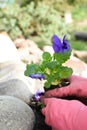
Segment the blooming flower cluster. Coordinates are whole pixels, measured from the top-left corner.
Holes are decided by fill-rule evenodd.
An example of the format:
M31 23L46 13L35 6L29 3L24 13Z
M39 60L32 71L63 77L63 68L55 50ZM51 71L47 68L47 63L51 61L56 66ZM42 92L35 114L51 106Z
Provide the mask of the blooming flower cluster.
M63 63L67 61L70 57L71 53L71 50L70 45L66 39L66 35L64 35L63 40L62 38L62 42L57 35L54 35L52 38L52 45L54 52L52 56L49 52L44 52L42 56L42 60L40 64L29 64L26 66L25 75L30 77L33 78L41 80L44 80L45 81L44 86L46 88L51 88L49 87L53 84L54 85L61 84L62 80L68 78L70 75L71 77L72 72L73 72L71 68L68 67L63 65ZM39 100L41 91L37 90L39 91L37 91L35 96L37 100Z

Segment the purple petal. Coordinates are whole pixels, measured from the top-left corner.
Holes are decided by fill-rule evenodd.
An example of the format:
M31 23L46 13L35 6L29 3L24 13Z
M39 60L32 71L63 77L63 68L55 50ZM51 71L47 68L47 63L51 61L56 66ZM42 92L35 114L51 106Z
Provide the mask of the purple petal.
M62 45L61 40L56 36L58 35L54 35L52 38L53 44L53 48L55 53L58 53L61 49Z
M63 39L63 43L61 51L63 54L65 50L68 51L70 50L70 46L67 40L66 39L66 35L64 35Z
M42 94L43 96L44 90L38 89L37 90L35 94L35 97L36 101L39 101L41 97Z
M42 74L36 73L38 74L32 74L28 77L39 79L42 80L40 79L45 79L45 76Z
M66 40L66 35L65 36L64 34L63 41Z

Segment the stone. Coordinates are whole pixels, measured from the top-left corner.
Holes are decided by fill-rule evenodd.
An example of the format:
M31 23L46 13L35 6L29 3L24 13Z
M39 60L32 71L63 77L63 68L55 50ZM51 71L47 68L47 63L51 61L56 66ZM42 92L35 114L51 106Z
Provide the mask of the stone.
M0 130L32 130L35 122L35 118L34 114L32 110L26 103L19 99L14 97L8 96L0 96Z
M73 21L71 12L66 11L64 16L65 20L65 21L67 24L71 24Z
M53 47L49 45L45 45L43 48L43 51L46 51L50 53L51 54L55 53L54 52L53 48L51 48Z
M20 55L21 59L21 61L22 61L27 64L34 63L39 63L40 62L43 51L39 48L35 42L29 39L19 38L18 38L14 40L14 43Z
M26 68L26 64L25 64L21 61L19 53L11 39L6 35L2 34L0 34L0 95L8 95L12 96L17 97L24 101L28 104L29 104L30 100L30 99L34 93L35 91L35 84L36 86L35 80L32 79L24 75L24 72Z
M36 84L34 80L24 75L25 68L21 62L18 63L17 61L17 63L12 61L13 62L9 62L1 63L0 66L0 95L8 95L17 97L21 99L27 103L29 104L30 100L30 99L34 93L35 85Z
M87 32L83 31L85 32L76 32L75 31L74 36L76 40L80 40L87 41Z
M4 34L0 34L0 63L10 61L15 61L13 60L19 61L20 60L20 56L19 53L16 48L12 41L9 37L9 36Z
M65 62L64 65L72 68L73 70L73 75L77 75L87 78L87 64L79 59L79 58L74 57L76 56L71 55L70 59Z
M81 51L77 50L73 50L73 55L81 60L86 62L87 64L87 51L85 50Z
M32 96L32 95L29 90L27 86L22 80L16 79L10 79L12 80L8 80L4 82L0 82L0 95L8 95L20 98L21 99L24 101L28 104L29 104L30 100L30 99Z

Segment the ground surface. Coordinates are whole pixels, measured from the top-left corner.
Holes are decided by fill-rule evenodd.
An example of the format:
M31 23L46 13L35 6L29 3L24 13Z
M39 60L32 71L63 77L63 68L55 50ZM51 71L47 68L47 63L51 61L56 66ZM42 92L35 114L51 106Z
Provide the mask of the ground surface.
M49 128L49 126L45 124L44 120L44 116L39 112L34 110L35 115L36 119L35 126L33 130L52 130L50 126Z

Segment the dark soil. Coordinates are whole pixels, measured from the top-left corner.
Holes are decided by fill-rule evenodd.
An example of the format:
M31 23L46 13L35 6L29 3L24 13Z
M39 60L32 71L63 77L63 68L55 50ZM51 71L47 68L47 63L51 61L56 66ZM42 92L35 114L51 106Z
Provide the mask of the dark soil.
M31 100L30 104L29 104L33 111L35 115L35 124L33 130L52 130L50 126L48 126L45 122L45 116L42 114L41 109L41 105L38 105L38 102L36 102L34 97L32 97Z
M33 130L52 130L50 126L48 126L45 122L45 118L42 114L41 112L34 110L35 115L36 119L36 120Z

